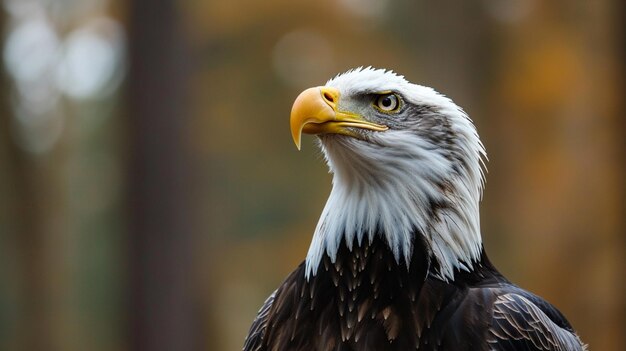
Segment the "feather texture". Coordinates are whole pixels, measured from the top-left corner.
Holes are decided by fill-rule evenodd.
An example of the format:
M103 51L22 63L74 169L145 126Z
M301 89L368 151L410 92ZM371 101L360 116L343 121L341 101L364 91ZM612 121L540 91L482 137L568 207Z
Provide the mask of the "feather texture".
M512 284L496 271L484 254L472 272L458 271L454 282L446 282L428 273L429 261L423 257L424 243L416 243L410 266L396 264L393 254L381 237L377 236L371 244L353 243L351 251L344 242L340 246L335 263L331 263L329 255L322 258L329 269L320 269L315 276L307 280L304 273L304 265L300 265L265 303L253 325L244 346L244 351L294 351L317 350L331 351L342 350L360 351L397 350L509 351L528 350L581 351L586 349L563 316L550 304Z

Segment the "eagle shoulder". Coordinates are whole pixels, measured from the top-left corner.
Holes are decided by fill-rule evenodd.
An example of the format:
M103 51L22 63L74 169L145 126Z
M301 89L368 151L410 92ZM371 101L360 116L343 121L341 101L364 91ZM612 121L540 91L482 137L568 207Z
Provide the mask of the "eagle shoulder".
M496 297L493 305L491 325L488 331L487 340L490 345L490 350L495 351L544 350L549 351L583 351L587 349L558 310L537 296L524 292L507 292Z
M259 351L263 349L263 341L267 327L267 323L270 310L273 305L276 293L275 290L265 301L258 313L250 328L249 332L244 343L243 351Z

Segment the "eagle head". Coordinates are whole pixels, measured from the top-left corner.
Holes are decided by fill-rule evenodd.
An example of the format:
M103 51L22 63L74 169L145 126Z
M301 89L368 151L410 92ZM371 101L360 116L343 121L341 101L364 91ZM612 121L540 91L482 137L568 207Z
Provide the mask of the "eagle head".
M355 242L359 245L365 240L372 241L378 234L385 239L397 262L409 265L417 234L426 244L427 252L422 253L434 262L430 273L445 280L453 279L456 270L470 270L480 258L482 250L479 217L479 203L482 191L485 151L473 124L465 112L448 98L427 87L413 84L393 72L369 67L354 69L333 78L323 86L307 89L298 96L291 111L291 131L296 146L300 149L302 133L316 135L333 177L333 188L314 233L306 261L306 277L315 276L324 253L334 261L342 239L350 250Z

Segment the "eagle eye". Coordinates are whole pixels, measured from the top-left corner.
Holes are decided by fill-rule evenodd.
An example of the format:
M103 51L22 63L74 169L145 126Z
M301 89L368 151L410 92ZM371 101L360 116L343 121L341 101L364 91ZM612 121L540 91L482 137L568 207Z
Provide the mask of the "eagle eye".
M374 102L374 106L381 111L386 113L393 112L397 111L400 106L400 99L396 94L392 93L382 94L377 96Z

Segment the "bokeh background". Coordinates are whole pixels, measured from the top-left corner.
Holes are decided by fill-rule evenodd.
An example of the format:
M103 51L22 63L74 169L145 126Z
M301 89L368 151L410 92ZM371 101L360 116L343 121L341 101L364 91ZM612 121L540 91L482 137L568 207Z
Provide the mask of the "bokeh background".
M371 65L396 70L412 81L437 88L465 108L475 122L489 153L487 185L482 208L483 239L491 258L507 277L559 306L593 350L623 350L626 339L626 221L625 6L623 0L482 0L478 1L340 0L301 1L119 0L1 0L2 58L0 101L0 350L240 350L249 325L264 300L305 256L314 226L330 189L331 178L310 136L305 139L302 152L297 152L288 133L288 113L297 93L351 67Z

